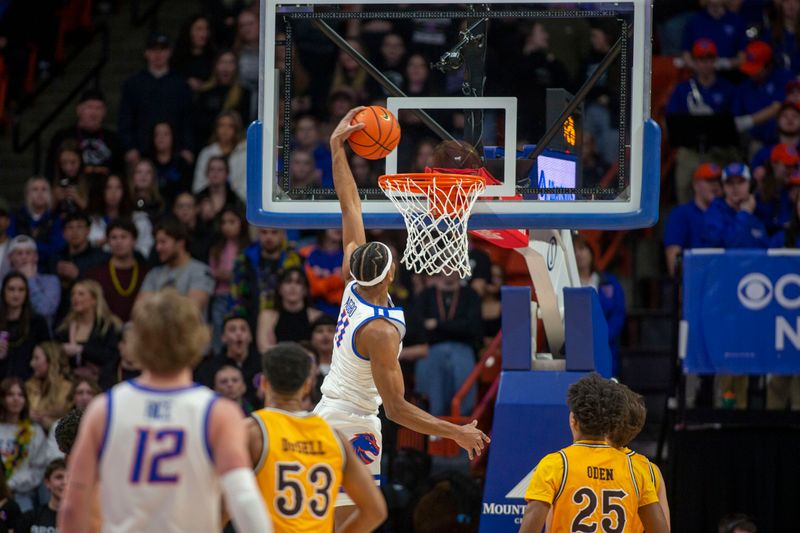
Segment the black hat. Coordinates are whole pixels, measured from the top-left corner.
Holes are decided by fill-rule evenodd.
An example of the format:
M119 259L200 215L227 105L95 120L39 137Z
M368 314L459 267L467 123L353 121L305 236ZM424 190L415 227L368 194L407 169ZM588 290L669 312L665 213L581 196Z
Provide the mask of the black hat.
M160 48L171 48L171 42L168 36L159 32L155 32L150 34L147 40L146 47L147 49Z
M98 89L88 89L82 93L80 98L79 103L83 103L87 101L94 100L98 100L105 103L105 99L103 93Z

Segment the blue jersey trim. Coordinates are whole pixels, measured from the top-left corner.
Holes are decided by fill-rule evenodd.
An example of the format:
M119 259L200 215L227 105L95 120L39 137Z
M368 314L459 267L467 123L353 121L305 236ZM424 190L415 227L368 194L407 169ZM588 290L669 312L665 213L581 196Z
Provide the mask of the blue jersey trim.
M358 292L356 288L356 284L355 282L351 288L351 291L361 303L365 305L374 309L378 309L395 310L403 311L403 307L385 307L372 304L364 300ZM389 297L389 301L391 304L391 297Z
M389 308L375 308L375 315L364 320L353 330L351 338L352 350L357 357L365 361L369 361L369 358L362 356L358 351L356 347L356 334L366 324L377 319L384 319L402 324L405 330L405 324L402 322L392 317L379 314L379 309L387 309ZM403 336L400 330L397 331L401 338L400 337L401 343Z
M146 392L162 394L173 394L195 389L203 386L198 383L194 383L188 386L171 388L156 388L138 383L134 378L126 382L136 389Z
M219 396L215 394L211 399L208 404L206 408L203 421L203 431L205 447L210 460L213 464L214 460L213 453L210 441L209 422L210 417L212 408L215 403L219 398Z
M112 388L106 394L107 401L105 421L105 425L104 429L98 452L98 460L102 459L103 454L105 449L109 434L110 430L112 411Z

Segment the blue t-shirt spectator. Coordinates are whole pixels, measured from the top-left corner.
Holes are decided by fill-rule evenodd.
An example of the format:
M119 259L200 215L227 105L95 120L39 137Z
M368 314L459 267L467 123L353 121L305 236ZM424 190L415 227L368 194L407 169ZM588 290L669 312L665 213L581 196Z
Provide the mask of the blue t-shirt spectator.
M678 83L671 96L666 109L666 114L695 114L695 90L701 95L703 101L715 114L731 113L736 99L737 90L735 85L725 79L717 78L712 85L707 87L702 84L695 78Z
M774 234L771 238L769 242L769 248L783 248L787 247L796 248L800 248L800 232L796 233L794 243L788 243L794 245L790 246L787 246L786 237L787 230L781 230Z
M664 246L680 246L682 250L703 247L704 212L694 200L677 206L669 213L665 226L664 239Z
M690 51L693 43L699 39L706 38L711 39L716 44L720 57L729 58L734 57L745 48L747 42L746 27L743 19L738 15L727 11L719 18L715 18L707 11L702 11L693 16L688 22L683 32L683 50Z
M766 229L763 224L755 215L742 210L738 211L727 204L724 198L716 198L704 215L704 226L703 241L705 246L723 248L766 248L768 244Z
M763 109L776 102L782 102L785 98L785 86L793 77L790 71L780 68L774 68L759 78L749 77L739 86L737 96L733 108L734 114L738 116L752 114ZM766 143L774 141L776 136L776 121L773 119L755 126L750 131L751 136Z

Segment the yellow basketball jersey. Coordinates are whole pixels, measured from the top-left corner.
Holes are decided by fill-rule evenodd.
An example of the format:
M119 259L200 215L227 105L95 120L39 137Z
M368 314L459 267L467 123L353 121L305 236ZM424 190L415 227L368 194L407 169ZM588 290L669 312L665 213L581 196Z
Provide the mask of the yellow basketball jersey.
M625 454L631 458L635 470L641 475L652 480L657 495L661 481L660 477L656 474L654 469L648 458L626 447L621 449ZM644 533L644 527L637 514L632 521L631 525L633 533Z
M607 533L632 533L633 516L637 516L639 507L657 502L658 498L652 480L635 469L631 457L603 442L589 441L578 441L571 446L544 457L537 466L525 495L526 500L540 500L552 505L552 517L551 533L569 533L577 531L595 531Z
M275 409L267 408L251 413L261 428L265 445L255 471L257 483L273 520L275 532L309 532L332 531L334 505L342 482L345 456L343 445L333 429L321 418L312 414L291 413Z

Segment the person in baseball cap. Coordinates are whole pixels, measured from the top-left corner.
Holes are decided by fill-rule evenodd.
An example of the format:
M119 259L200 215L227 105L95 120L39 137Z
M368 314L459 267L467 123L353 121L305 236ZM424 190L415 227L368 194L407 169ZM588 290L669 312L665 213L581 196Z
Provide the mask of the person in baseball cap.
M672 209L669 214L665 225L664 236L665 254L668 272L674 276L678 256L686 249L697 248L703 246L702 238L704 222L704 214L711 202L721 194L721 188L720 179L723 171L717 164L709 162L700 165L694 170L692 183L693 199Z
M745 59L740 66L740 70L745 74L751 77L756 77L763 73L771 64L773 56L773 51L771 46L765 41L756 40L750 42L745 49Z
M755 214L757 203L752 191L752 176L748 166L740 162L734 162L726 166L722 172L722 181L723 197L715 199L704 214L704 224L703 239L705 247L726 248L766 248L768 244L767 232L763 223Z
M695 41L691 48L692 66L694 74L691 78L680 83L676 86L667 105L666 114L693 115L697 116L724 113L732 113L734 103L736 96L736 88L731 82L717 76L715 64L718 57L717 45L710 39L702 38Z

